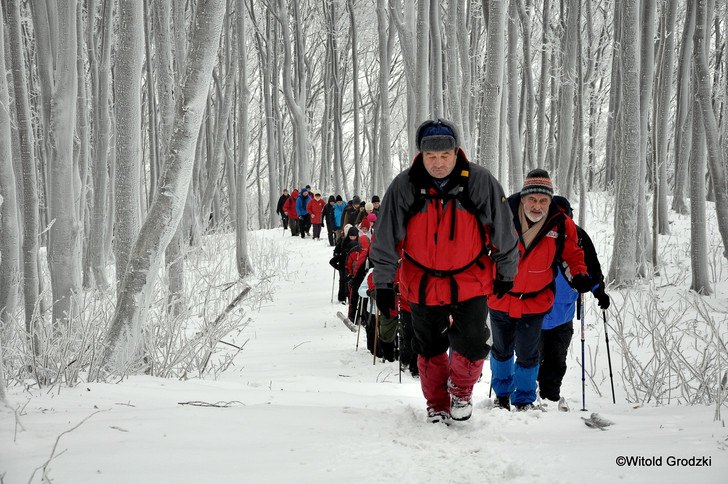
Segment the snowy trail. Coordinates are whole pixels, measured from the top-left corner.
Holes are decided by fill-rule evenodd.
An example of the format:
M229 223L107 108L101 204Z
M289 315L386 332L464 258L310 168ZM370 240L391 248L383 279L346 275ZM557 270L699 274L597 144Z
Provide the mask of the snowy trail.
M356 338L334 315L344 306L330 303L332 270L327 263L332 251L327 242L281 236L280 230L254 233L270 244L281 244L290 255L290 272L276 281L274 300L248 315L253 319L237 342L249 340L233 367L217 380L178 381L135 376L119 384L85 384L52 392L11 388L9 394L14 407L22 407L19 429L11 412L0 410L0 474L4 483L28 482L31 472L47 460L57 436L97 410L101 410L79 428L61 438L57 454L48 467L49 478L58 483L115 482L195 483L204 482L380 482L384 483L459 482L666 482L726 482L728 474L728 431L713 421L713 407L645 407L636 409L625 403L614 404L588 389L587 406L617 423L606 432L587 428L580 419L582 411L557 412L554 405L548 412L507 413L489 408L487 374L475 389L475 410L471 420L448 427L427 424L419 382L405 374L398 384L396 363L373 363L362 334L358 353L354 349ZM579 368L571 358L563 390L573 410L581 407ZM616 465L618 456L662 456L662 467ZM676 467L667 465L668 456L710 458L711 467ZM233 402L229 408L193 407L178 402ZM39 470L33 482L41 482Z

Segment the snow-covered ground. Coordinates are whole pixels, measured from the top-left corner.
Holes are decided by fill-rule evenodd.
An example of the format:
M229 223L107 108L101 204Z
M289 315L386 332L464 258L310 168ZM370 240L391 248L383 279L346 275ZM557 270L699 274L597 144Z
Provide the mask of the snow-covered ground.
M273 280L274 299L247 311L250 323L236 339L239 344L249 339L232 366L216 380L180 380L135 376L116 384L83 383L73 388L54 386L51 391L11 386L8 396L15 411L0 408L0 481L4 483L41 482L43 464L49 482L75 483L379 482L383 483L464 482L728 482L728 432L723 423L714 421L715 407L626 403L620 361L613 344L617 404L613 406L604 367L598 370L601 398L590 383L587 388L587 412L581 412L581 373L575 360L581 349L577 330L562 393L567 396L572 412L557 412L553 405L543 412L508 413L490 408L488 371L475 389L475 411L469 421L448 426L427 424L418 380L404 373L399 384L397 363L373 362L364 340L355 352L356 337L334 315L342 306L331 302L332 271L327 263L332 251L327 242L281 236L280 229L256 232L254 237L289 254L288 271ZM594 411L616 423L604 431L588 428L581 419ZM604 256L602 225L589 221L598 248ZM708 466L696 467L676 465L673 459L695 458ZM621 459L657 458L652 467L645 461L619 466ZM586 335L592 348L603 333L596 330ZM726 292L723 283L711 301L717 305ZM232 251L219 256L234 258ZM55 456L48 462L56 442Z

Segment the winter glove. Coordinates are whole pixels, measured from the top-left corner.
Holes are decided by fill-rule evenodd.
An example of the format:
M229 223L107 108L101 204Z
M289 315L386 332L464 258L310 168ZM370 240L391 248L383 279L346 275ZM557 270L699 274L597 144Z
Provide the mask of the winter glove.
M584 274L577 274L572 277L571 284L579 293L589 292L594 285L591 279L588 275Z
M386 315L390 315L395 309L395 294L392 288L385 287L381 287L376 289L376 305L380 312Z
M593 293L595 298L597 298L599 307L603 310L609 309L610 303L610 297L605 293L604 288L600 285Z
M496 297L498 299L502 298L505 295L511 290L514 284L514 281L505 281L497 279L493 281L493 293Z

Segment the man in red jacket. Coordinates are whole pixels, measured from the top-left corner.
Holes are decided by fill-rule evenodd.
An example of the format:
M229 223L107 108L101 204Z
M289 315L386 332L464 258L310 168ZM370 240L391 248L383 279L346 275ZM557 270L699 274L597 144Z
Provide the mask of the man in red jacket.
M403 254L398 283L402 298L410 302L421 385L427 403L428 421L467 420L472 412L472 390L479 377L488 352L487 297L490 293L504 294L512 286L518 259L517 241L511 215L501 185L486 168L469 162L463 150L459 149L457 130L450 122L439 119L424 122L417 130L416 143L419 151L410 167L393 180L383 197L377 221L377 234L370 252L378 308L385 316L393 314L395 306L393 284L398 261Z
M490 301L491 328L493 333L493 345L490 362L492 374L491 384L496 394L495 406L510 410L511 403L520 411L534 408L533 403L536 399L536 383L539 367L539 338L543 319L553 306L555 286L554 279L558 264L563 260L568 266L573 287L580 292L588 292L592 285L586 269L583 252L578 243L577 229L572 219L566 216L553 201L553 184L547 171L536 169L528 173L521 191L509 197L508 202L512 212L513 222L519 236L518 250L520 255L517 274L512 288L505 294Z

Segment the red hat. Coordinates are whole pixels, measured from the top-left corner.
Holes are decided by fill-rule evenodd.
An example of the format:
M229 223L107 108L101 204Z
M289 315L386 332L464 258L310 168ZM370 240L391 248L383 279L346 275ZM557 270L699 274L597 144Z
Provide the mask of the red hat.
M373 224L377 219L377 215L374 213L370 213L364 218L366 219Z
M360 229L367 230L371 228L371 222L368 218L364 218L359 225Z

